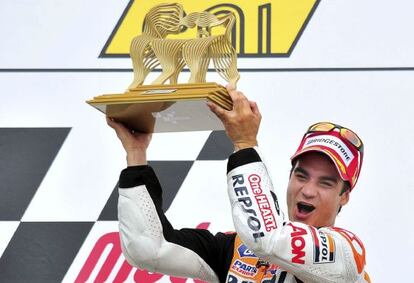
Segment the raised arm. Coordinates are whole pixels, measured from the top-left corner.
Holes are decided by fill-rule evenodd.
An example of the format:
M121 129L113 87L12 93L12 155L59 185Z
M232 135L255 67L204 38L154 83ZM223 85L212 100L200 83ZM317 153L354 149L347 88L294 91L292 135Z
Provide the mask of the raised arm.
M233 221L237 232L242 240L253 253L261 258L277 265L305 282L363 282L365 259L365 252L362 243L352 234L339 229L323 228L319 229L302 223L290 222L279 209L278 203L268 171L258 150L256 136L259 128L261 116L256 104L248 101L247 97L231 88L227 88L233 100L233 110L227 111L210 102L209 107L222 121L228 135L233 142L236 152L230 156L228 163L228 192L232 209Z
M128 167L122 171L119 182L118 217L122 251L126 259L131 265L152 271L175 276L196 278L210 282L224 281L226 271L224 270L225 250L234 243L234 235L227 235L220 233L213 235L208 230L194 229L175 230L162 211L162 189L154 171L147 165L146 152L152 135L138 132L132 132L121 124L107 118L108 125L115 130L126 151Z

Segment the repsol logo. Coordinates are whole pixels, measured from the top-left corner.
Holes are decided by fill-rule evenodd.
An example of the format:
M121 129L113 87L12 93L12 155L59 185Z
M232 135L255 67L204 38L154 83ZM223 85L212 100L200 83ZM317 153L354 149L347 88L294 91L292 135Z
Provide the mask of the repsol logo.
M183 7L185 14L207 11L218 16L232 11L236 17L236 22L232 31L232 42L237 51L239 57L289 57L321 0L272 0L264 1L258 0L242 1L230 0L224 2L220 0L209 0L203 1L183 0L179 2ZM144 18L150 9L159 4L158 0L130 0L103 48L99 57L129 57L129 50L132 39L141 34ZM183 34L171 36L175 38L195 38L194 31L189 30ZM216 34L223 34L221 27L217 29Z
M235 194L238 198L237 199L241 206L244 212L248 214L247 223L249 228L251 229L253 238L256 239L264 237L264 233L262 231L261 223L258 217L258 213L253 208L253 203L249 193L248 189L245 185L244 175L239 174L232 176L233 187Z
M306 244L305 238L303 236L307 234L307 231L303 228L302 227L296 226L291 223L287 224L292 227L292 231L290 235L291 236L292 260L291 258L292 263L303 264L305 263L304 258L306 254L305 250Z
M248 176L248 180L253 193L255 195L255 199L258 205L262 218L264 222L266 231L270 232L272 230L277 228L276 221L273 213L271 207L270 203L267 197L263 192L261 186L261 180L260 176L256 174L253 174Z
M333 239L333 237L320 231L319 232L320 243L319 247L315 248L315 263L325 263L334 262L335 256L335 244Z

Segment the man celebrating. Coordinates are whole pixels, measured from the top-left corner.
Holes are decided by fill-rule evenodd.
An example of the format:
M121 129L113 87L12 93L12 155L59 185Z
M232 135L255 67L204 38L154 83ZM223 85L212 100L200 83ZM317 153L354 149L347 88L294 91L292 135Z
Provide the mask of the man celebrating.
M365 250L360 240L353 234L343 229L333 227L340 208L348 202L350 194L358 179L363 159L363 144L359 137L352 131L339 125L325 122L312 125L305 134L292 160L292 168L287 190L288 220L280 210L269 175L258 150L256 138L261 120L261 115L256 104L250 101L241 93L229 87L228 91L233 101L233 109L229 112L212 103L207 104L224 124L228 136L234 144L235 152L229 157L227 169L228 190L236 233L230 234L218 233L214 235L207 230L195 229L175 230L162 211L162 189L153 170L147 165L146 151L151 139L151 134L133 132L108 117L107 122L116 132L126 151L128 167L121 173L119 184L119 200L118 209L120 233L123 253L130 264L148 270L176 276L196 278L209 282L276 282L371 282L365 270Z

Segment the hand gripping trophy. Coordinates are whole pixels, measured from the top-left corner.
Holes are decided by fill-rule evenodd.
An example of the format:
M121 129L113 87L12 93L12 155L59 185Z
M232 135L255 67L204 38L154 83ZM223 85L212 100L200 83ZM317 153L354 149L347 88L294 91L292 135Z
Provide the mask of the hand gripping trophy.
M237 59L235 50L231 43L231 32L236 20L234 14L229 12L223 15L217 16L208 12L194 12L186 15L181 4L161 4L154 7L146 14L143 24L142 33L134 38L131 43L130 55L133 63L134 79L125 93L101 95L87 102L109 116L125 123L129 128L146 132L158 132L212 130L224 129L222 125L214 114L210 112L205 104L206 99L214 102L226 109L232 109L232 103L225 88L219 84L206 82L207 71L211 61L218 74L228 82L236 86L239 76L236 63ZM179 34L196 27L196 38L188 39L167 38L170 35ZM151 83L145 86L144 82L148 75L160 65L163 72ZM188 83L178 83L178 77L186 65L191 73ZM212 29L217 27L224 27L224 34L212 35Z

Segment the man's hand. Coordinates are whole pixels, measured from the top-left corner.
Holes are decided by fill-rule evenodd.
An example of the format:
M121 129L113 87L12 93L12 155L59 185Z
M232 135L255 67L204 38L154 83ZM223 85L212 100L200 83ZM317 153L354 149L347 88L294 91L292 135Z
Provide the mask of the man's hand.
M105 118L109 126L114 129L124 148L127 154L127 166L147 165L146 152L152 137L152 134L150 133L135 132L127 128L122 124L108 117Z
M212 112L221 120L225 128L227 134L233 143L235 150L257 146L257 136L261 119L261 115L256 103L248 100L244 94L231 86L227 86L228 92L233 102L233 109L230 111L224 109L212 102L206 102Z

